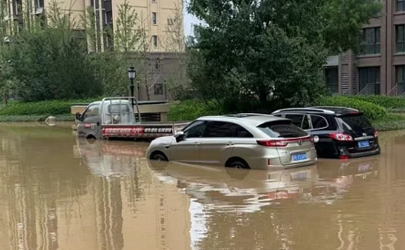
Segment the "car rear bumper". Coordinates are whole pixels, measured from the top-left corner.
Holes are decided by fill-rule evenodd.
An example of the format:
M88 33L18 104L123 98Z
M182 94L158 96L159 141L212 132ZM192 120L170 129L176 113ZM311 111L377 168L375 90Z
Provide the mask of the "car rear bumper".
M349 158L357 158L369 156L376 155L380 154L381 150L379 145L376 145L378 146L374 149L366 151L354 152L349 152L345 147L344 149L345 151L343 155L342 153L339 155L343 156L347 156Z

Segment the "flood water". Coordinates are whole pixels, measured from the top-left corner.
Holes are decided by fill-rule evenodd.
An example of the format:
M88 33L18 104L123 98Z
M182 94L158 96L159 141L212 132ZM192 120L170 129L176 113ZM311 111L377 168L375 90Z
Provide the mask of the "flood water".
M135 250L163 249L172 250L199 249L203 250L236 249L277 249L321 250L382 249L386 250L405 249L405 142L405 131L379 134L382 151L380 156L347 161L333 160L320 160L316 166L287 170L257 171L227 171L223 168L198 167L171 163L167 165L150 164L144 157L147 143L123 142L90 142L76 139L69 126L56 126L0 125L0 250Z

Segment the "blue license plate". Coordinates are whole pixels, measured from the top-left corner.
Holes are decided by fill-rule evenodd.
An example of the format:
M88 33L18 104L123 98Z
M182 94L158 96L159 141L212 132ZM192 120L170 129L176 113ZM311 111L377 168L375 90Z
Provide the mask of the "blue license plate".
M366 148L370 146L370 144L368 140L363 140L365 141L359 141L358 143L358 147L361 148Z
M306 153L299 153L297 154L293 154L292 157L293 161L299 161L306 160L307 158L307 157Z

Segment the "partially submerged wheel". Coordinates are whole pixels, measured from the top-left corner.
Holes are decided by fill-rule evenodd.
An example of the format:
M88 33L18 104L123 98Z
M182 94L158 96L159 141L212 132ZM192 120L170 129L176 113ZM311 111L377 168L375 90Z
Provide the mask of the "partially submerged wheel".
M236 159L238 160L233 160L227 164L227 167L237 169L250 169L249 165L244 161L242 160Z
M226 171L229 176L234 179L238 179L241 180L245 178L249 173L250 166L243 160L241 159L230 159L226 164Z
M151 154L150 158L151 160L162 161L168 161L168 160L165 154L161 152L155 152Z
M168 164L168 159L164 153L160 152L153 152L150 157L151 162L150 160L151 167L155 169L156 170L163 170Z

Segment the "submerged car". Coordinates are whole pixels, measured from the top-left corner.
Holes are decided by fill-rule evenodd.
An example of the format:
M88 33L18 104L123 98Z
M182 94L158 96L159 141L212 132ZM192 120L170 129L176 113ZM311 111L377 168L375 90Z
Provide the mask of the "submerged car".
M313 136L318 156L325 158L338 158L343 159L360 157L380 154L380 147L378 141L378 132L371 124L364 114L358 110L344 107L339 107L317 106L318 107L298 108L291 108L276 110L271 115L287 118L292 120L293 124L309 133Z
M269 115L265 116L258 114L247 114L243 115L212 116L202 117L192 122L174 136L167 136L158 138L152 141L147 151L147 157L152 160L173 161L195 164L208 164L236 168L251 169L267 169L273 167L295 167L315 164L317 160L316 152L312 138L308 133L293 125L290 119L283 118Z

